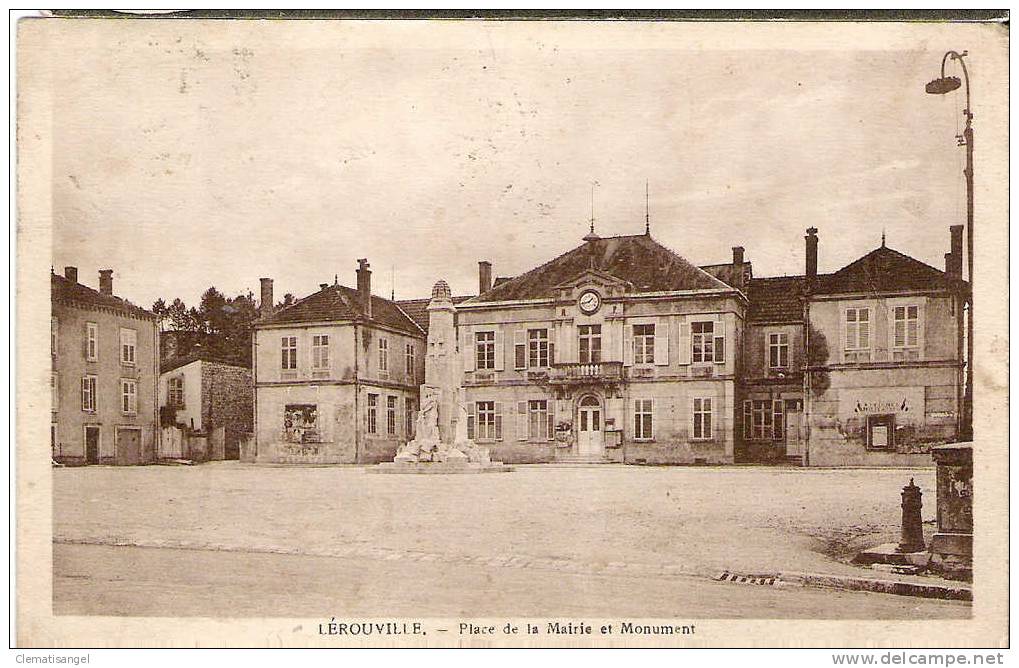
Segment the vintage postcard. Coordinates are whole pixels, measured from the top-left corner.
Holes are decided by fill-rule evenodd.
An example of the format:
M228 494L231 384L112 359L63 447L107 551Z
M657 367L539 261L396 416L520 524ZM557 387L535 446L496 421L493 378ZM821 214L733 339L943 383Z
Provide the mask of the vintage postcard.
M17 29L17 645L23 647L1005 647L1008 643L1007 23L964 16L955 21L474 20L450 18L271 20L85 17L23 19Z

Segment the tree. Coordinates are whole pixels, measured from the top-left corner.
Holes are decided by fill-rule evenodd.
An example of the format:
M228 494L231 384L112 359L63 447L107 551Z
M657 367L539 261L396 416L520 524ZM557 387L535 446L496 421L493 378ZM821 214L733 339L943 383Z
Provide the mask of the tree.
M227 297L213 286L204 292L197 307L189 307L179 298L175 298L168 307L164 299L158 299L153 305L153 312L174 331L194 333L187 348L176 351L178 356L191 355L200 349L221 360L247 366L251 364L251 345L252 325L259 315L253 293L249 292L232 298Z

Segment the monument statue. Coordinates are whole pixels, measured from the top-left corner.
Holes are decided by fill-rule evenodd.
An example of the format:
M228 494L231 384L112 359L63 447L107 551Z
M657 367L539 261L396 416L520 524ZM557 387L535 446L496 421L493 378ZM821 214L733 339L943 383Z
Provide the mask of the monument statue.
M491 461L488 449L477 445L468 436L469 414L463 382L463 356L457 353L457 340L455 326L455 309L448 284L441 279L435 284L428 307L429 324L425 365L425 381L420 390L420 407L415 420L415 438L399 448L392 464L383 464L373 470L380 472L475 472L513 469Z

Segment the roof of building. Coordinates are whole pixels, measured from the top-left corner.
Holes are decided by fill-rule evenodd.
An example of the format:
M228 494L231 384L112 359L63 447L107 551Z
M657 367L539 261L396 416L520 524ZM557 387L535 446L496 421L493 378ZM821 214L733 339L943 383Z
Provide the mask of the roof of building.
M947 275L942 271L895 250L882 246L831 274L818 274L816 284L810 289L811 294L841 294L902 292L948 288ZM759 322L791 322L802 321L802 298L807 292L807 281L805 275L752 278L748 294L748 320Z
M739 290L738 285L742 281L737 281L737 274L736 267L731 263L724 263L720 264L701 265L700 268L726 284ZM752 262L745 262L741 265L744 276L752 276Z
M498 285L471 300L473 302L489 302L540 299L552 297L554 288L592 269L629 283L635 293L706 289L732 289L724 283L654 240L650 235L643 234L592 239L538 267Z
M748 290L748 305L747 320L753 322L793 322L802 321L803 317L802 303L800 299L804 293L806 282L805 276L783 276L779 277L759 278L755 277L751 279Z
M415 336L422 336L422 329L394 302L375 295L371 295L371 319L365 313L357 290L341 285L329 285L287 307L281 309L270 316L257 321L256 326L271 324L349 321L368 322L391 328Z
M918 290L926 290L946 287L946 273L904 254L883 245L832 274L820 276L814 292L821 294L833 294L867 292L892 292Z
M396 302L397 306L419 326L423 330L427 333L429 324L429 316L427 308L431 298L424 299L400 300ZM451 299L454 305L458 304L474 297L470 295L465 296L453 296Z
M107 295L57 274L51 272L51 299L53 303L61 303L88 308L104 308L116 310L132 316L148 319L156 319L155 314L128 301L114 295Z
M160 373L166 373L196 361L219 364L245 369L251 369L250 365L239 364L234 361L220 357L209 351L199 351L185 356L177 357L161 362L160 367Z

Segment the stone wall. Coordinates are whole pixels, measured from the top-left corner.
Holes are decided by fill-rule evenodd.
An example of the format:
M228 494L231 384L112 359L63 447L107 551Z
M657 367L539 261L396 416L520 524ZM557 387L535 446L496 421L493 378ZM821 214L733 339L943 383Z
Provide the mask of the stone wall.
M202 362L202 426L207 431L223 426L228 432L239 433L253 431L253 394L252 375L250 369L212 362Z

